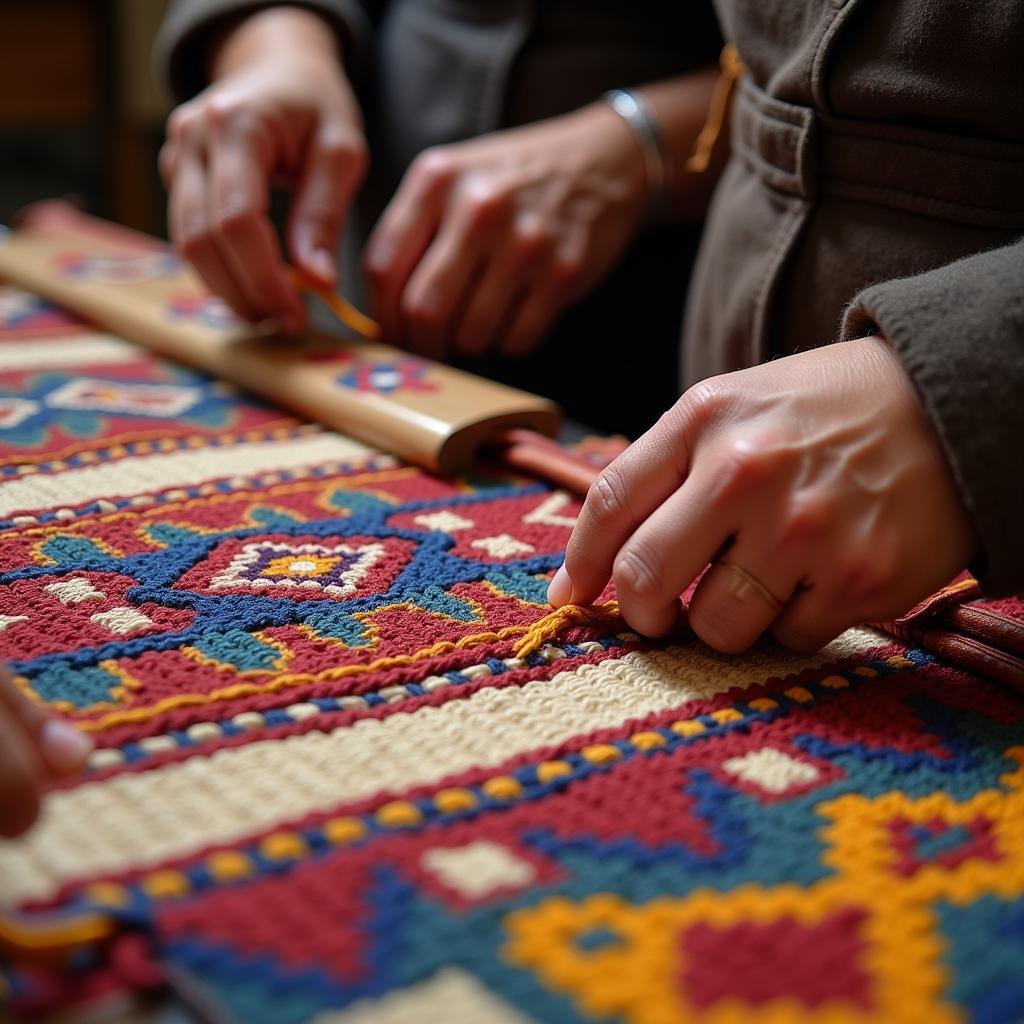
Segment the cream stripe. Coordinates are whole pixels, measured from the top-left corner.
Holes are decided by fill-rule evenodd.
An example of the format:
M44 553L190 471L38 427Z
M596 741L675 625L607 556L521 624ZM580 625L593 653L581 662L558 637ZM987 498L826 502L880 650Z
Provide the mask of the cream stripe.
M232 842L287 821L387 791L400 792L473 767L491 768L511 757L686 703L878 646L880 635L867 631L850 631L812 659L784 659L761 654L738 660L690 648L631 654L516 687L484 688L468 698L379 719L367 718L330 733L313 732L279 741L260 741L139 774L124 774L49 796L42 823L25 839L0 846L0 900L12 903L51 896L64 881L153 865L211 844Z
M140 347L110 334L94 333L51 338L38 341L17 341L0 343L0 372L53 367L66 367L127 362L142 357L143 351Z
M372 453L370 448L337 434L321 433L289 440L245 443L123 458L115 462L72 469L51 476L37 475L20 478L0 485L0 516L46 508L69 506L104 498L123 497L196 484L216 478L255 474L266 471L316 465L335 460L344 460Z
M487 988L473 975L459 967L449 966L418 984L393 991L377 999L362 1000L341 1011L328 1011L317 1016L312 1024L448 1024L531 1024L532 1020Z

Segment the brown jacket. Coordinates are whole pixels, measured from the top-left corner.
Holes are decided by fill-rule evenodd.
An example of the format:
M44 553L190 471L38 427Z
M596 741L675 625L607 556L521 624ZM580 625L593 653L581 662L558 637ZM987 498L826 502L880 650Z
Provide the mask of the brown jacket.
M1024 590L1024 480L1019 451L1024 441L1024 28L1024 6L1015 0L775 0L720 0L719 13L725 34L737 46L748 72L741 83L731 119L733 157L716 193L690 293L684 348L686 382L841 338L882 331L898 352L937 433L981 539L984 555L977 566L991 594Z

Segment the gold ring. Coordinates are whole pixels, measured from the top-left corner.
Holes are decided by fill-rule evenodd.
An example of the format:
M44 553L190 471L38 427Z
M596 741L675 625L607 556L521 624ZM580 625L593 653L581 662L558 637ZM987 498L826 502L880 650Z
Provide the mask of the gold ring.
M736 563L730 560L722 559L715 564L731 570L730 593L739 600L746 600L751 592L757 593L764 600L777 612L783 608L784 602L775 596L773 592L755 576Z

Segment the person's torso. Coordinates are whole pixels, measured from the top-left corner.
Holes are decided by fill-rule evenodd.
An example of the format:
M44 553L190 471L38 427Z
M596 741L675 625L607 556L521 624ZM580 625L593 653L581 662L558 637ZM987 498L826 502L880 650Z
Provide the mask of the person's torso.
M835 338L843 308L861 288L875 281L913 274L1012 240L1024 229L1024 5L1014 0L907 2L903 0L718 0L724 35L736 45L747 71L740 85L732 117L733 158L716 196L687 316L685 383Z

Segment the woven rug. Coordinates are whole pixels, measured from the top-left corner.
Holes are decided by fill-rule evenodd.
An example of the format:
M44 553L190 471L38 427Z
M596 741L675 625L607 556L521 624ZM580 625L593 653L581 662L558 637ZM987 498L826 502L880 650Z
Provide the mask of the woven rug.
M607 614L552 616L543 599L579 506L566 495L520 478L439 479L245 398L224 385L171 366L13 289L0 289L0 651L28 693L86 728L98 743L86 774L48 796L43 820L25 839L0 844L0 920L65 952L0 960L0 990L20 1010L98 1002L170 980L217 1018L269 1024L516 1024L786 1021L1009 1021L1024 1018L1024 700L868 629L850 631L813 658L795 659L767 645L740 659L716 655L691 640L644 642Z

